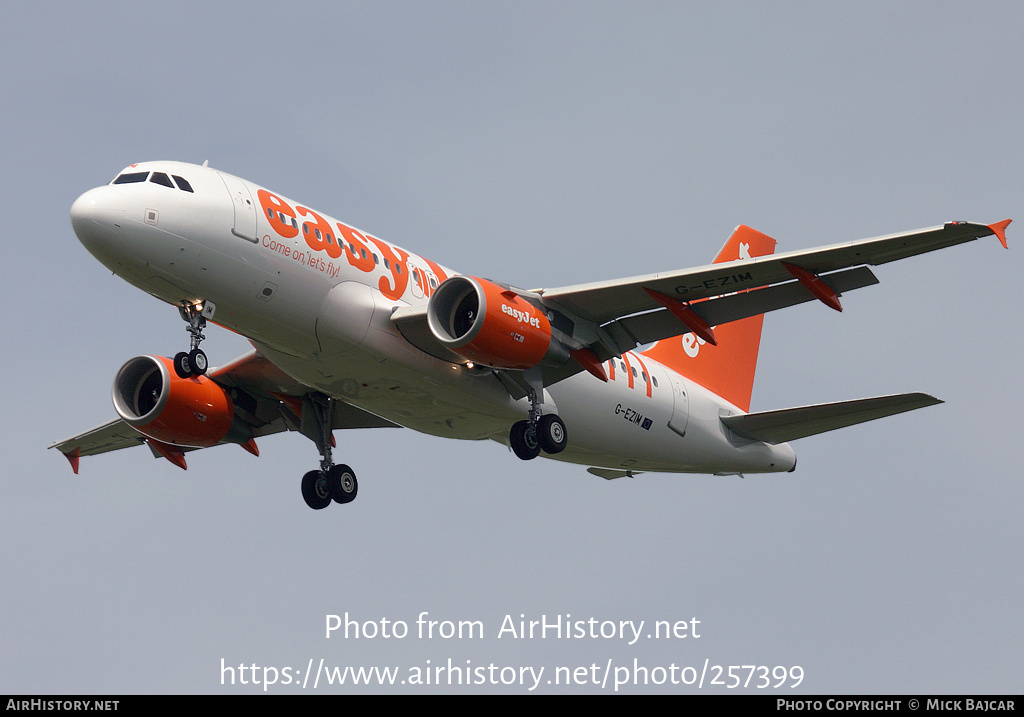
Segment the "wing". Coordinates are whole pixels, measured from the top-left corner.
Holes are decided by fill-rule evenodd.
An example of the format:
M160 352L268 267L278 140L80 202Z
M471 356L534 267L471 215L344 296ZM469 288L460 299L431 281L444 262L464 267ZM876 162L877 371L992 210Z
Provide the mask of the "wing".
M310 388L290 377L255 350L210 373L208 377L231 392L235 418L249 429L253 438L269 435L288 430L302 431L301 416L303 397L311 393ZM68 458L75 473L78 473L78 459L82 456L90 456L148 443L154 455L167 457L160 446L144 436L120 418L93 429L53 444L48 448L56 448ZM334 404L334 429L385 427L394 427L396 424L340 401ZM245 447L258 455L254 442L250 441ZM197 449L184 447L176 452L185 452Z
M1010 219L990 225L954 221L941 226L812 249L725 262L679 271L520 293L532 297L547 309L559 339L576 359L543 368L543 382L547 386L585 369L580 356L589 357L590 367L644 344L691 332L708 340L712 327L817 299L840 311L842 293L879 282L870 267L960 244L993 234L1006 246L1005 231ZM457 363L460 359L434 338L427 323L427 306L398 308L391 319L408 341L431 355ZM527 387L519 371L495 371L514 397L525 395Z
M960 244L995 233L1005 248L1005 229L1010 219L993 225L953 222L937 227L811 249L714 264L687 270L538 291L546 305L555 306L583 323L596 324L599 328L590 347L602 361L642 344L736 320L816 299L840 311L839 297L843 292L878 283L870 267Z
M817 276L853 267L882 264L963 243L996 233L1005 246L1006 221L991 226L954 221L937 227L805 250L710 265L681 271L537 291L548 302L556 303L582 319L604 324L627 315L660 308L659 304L651 298L646 289L687 302L711 298L738 291L800 280L785 265L795 266Z

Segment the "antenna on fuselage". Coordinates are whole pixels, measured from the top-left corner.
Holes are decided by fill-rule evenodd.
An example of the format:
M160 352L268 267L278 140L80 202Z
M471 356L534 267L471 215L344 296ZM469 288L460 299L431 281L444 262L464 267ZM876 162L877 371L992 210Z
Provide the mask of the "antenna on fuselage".
M204 167L208 167L208 159L205 159L202 165Z

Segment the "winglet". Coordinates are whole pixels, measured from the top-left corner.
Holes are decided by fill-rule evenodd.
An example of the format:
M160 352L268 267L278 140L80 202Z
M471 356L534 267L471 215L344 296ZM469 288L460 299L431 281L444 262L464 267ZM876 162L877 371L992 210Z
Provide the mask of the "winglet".
M1011 219L1007 219L987 226L998 238L1004 248L1008 248L1007 239L1006 241L1005 232L1006 228L1012 221Z
M77 475L79 471L80 447L76 447L75 449L63 454L68 460L71 465L73 472Z

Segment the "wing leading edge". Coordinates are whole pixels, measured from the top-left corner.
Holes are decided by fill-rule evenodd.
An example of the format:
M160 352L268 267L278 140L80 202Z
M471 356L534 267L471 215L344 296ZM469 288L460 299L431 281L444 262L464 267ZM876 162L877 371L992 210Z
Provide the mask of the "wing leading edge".
M546 302L562 307L582 319L604 324L629 315L660 308L660 304L650 296L646 289L687 302L707 299L737 291L798 281L786 263L817 276L853 267L869 265L874 266L956 245L994 234L1005 247L1005 229L1010 219L991 225L952 221L941 226L828 246L698 267L693 269L557 288L536 290Z

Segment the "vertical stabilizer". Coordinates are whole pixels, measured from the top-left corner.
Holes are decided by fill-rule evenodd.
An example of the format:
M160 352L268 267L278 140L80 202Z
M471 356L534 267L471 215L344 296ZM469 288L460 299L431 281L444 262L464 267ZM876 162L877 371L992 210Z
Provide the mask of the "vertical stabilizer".
M715 327L713 332L718 345L707 343L693 333L660 341L643 354L674 370L717 394L744 411L749 410L764 315L757 315ZM749 227L740 225L712 263L719 263L773 254L776 243L774 239Z

